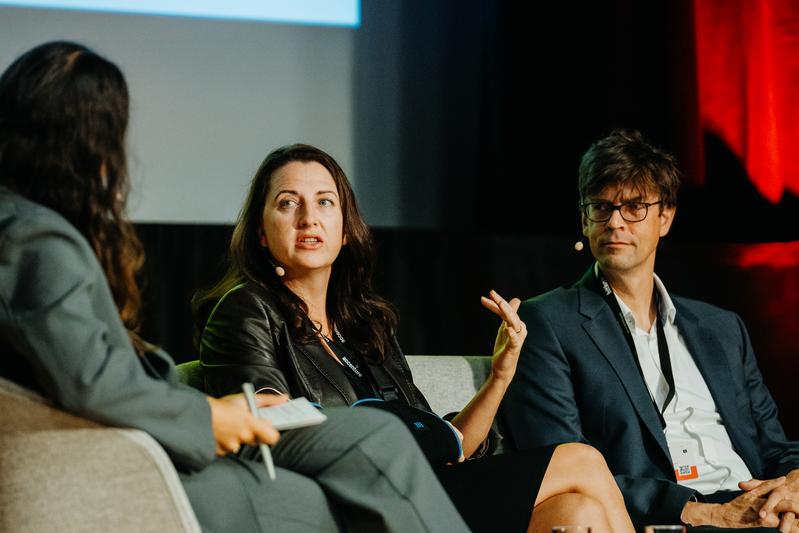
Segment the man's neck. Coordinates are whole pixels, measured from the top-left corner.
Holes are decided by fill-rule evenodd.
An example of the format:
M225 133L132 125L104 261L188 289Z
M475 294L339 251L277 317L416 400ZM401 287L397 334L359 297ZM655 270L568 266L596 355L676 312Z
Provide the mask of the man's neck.
M614 292L631 310L635 319L637 327L645 331L649 331L656 318L656 312L653 299L654 281L654 272L650 269L643 269L627 272L620 272L603 269L603 273Z

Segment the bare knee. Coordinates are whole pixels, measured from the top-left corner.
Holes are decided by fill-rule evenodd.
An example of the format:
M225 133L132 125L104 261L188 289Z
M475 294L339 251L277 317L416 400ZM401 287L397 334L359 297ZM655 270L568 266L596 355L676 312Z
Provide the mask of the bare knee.
M529 530L531 532L550 532L551 528L560 525L578 525L589 526L599 531L607 531L608 520L604 508L598 500L580 493L564 493L552 497L542 502L535 507Z
M557 446L554 451L542 485L545 493L543 498L569 492L586 493L595 497L598 493L607 494L618 492L615 482L601 453L591 446L578 443L570 443Z
M573 523L577 525L585 525L592 526L596 528L601 527L607 520L605 513L604 508L599 501L589 496L582 494L569 493L563 496L569 496L568 511Z
M580 443L569 443L556 446L552 459L556 468L563 468L571 470L576 470L585 474L598 471L607 471L607 465L604 458L600 452L591 446Z

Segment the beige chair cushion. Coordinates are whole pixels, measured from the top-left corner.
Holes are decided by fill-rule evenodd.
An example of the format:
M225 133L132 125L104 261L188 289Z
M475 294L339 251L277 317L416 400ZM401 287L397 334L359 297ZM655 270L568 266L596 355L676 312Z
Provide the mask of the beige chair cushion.
M0 378L0 531L31 532L200 532L199 526L172 463L163 450L149 435L137 430L104 427L54 408L34 393Z
M471 399L479 388L486 380L490 371L491 358L486 356L442 356L416 355L407 357L415 383L425 396L434 412L442 416L451 412L460 411Z

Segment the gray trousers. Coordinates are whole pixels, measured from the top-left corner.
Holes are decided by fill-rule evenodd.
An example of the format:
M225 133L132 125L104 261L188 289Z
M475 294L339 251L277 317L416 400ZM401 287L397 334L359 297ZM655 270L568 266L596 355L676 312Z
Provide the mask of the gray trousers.
M181 475L181 480L204 531L211 533L232 532L366 532L464 532L468 529L439 483L408 430L391 414L369 409L332 408L324 410L329 420L318 426L285 432L272 452L277 469L276 481L269 480L263 464L258 461L228 457L219 459L201 472Z

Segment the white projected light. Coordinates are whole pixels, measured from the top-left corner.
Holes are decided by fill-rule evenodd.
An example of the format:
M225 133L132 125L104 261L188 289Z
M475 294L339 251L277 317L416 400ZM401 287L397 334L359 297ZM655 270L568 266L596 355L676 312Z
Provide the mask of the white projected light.
M10 2L0 1L0 5L41 8L116 12L137 14L249 20L356 27L360 24L360 0L192 0L61 0L19 0Z

